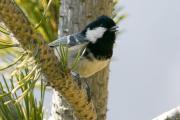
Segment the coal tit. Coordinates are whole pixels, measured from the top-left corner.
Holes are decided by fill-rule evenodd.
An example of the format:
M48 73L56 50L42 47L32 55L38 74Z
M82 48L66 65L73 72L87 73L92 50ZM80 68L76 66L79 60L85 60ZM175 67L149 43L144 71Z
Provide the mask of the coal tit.
M84 77L85 78L89 77L106 67L112 56L113 52L113 45L115 41L116 37L116 32L118 27L112 19L107 16L101 16L86 26L81 32L66 36L58 38L58 39L50 43L49 42L49 46L55 48L59 46L60 44L68 46L69 51L68 64L71 67L72 63L76 57L79 50L81 51L81 56L76 68L74 72L75 72L79 73L80 77Z

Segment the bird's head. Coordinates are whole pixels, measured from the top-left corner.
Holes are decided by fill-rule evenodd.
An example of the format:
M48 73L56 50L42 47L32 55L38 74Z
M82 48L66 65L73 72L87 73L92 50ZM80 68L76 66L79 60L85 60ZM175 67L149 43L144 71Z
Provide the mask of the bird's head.
M117 31L118 25L117 27L115 23L110 17L106 16L103 15L103 16L98 17L98 18L86 26L84 30L82 32L91 43L95 43L100 39L107 38L108 36L109 40L110 41L115 41L115 32Z
M113 50L113 45L115 41L116 36L115 34L118 28L115 23L110 17L106 16L100 16L94 21L87 25L83 31L82 32L86 38L89 42L87 46L88 46L89 50L94 54L94 56L98 58L99 57L111 58Z
M58 39L54 41L49 44L50 47L56 47L60 45L68 45L68 47L71 47L76 46L81 44L87 46L86 48L92 53L95 58L99 58L101 59L103 58L108 59L112 57L113 49L113 45L115 41L115 34L118 28L115 23L110 17L106 16L101 16L86 26L84 30L82 32L67 36L61 37ZM88 55L88 52L86 51L85 55Z

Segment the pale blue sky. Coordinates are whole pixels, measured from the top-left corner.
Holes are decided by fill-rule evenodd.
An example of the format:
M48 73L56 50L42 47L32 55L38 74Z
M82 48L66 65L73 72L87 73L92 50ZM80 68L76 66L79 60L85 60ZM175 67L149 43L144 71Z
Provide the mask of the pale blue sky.
M180 2L179 0L121 0L121 6L125 6L125 11L129 14L128 18L121 24L125 28L125 32L118 38L114 54L114 59L111 64L111 69L109 85L109 101L108 120L150 120L160 114L180 104L180 6L179 8Z

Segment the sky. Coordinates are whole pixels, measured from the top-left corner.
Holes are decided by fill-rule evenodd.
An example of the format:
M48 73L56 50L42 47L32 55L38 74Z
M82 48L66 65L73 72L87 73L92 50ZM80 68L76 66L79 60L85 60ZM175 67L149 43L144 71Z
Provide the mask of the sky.
M123 34L119 35L116 42L115 48L110 70L109 91L108 116L108 120L150 120L164 112L169 110L179 105L180 105L180 37L180 1L178 0L120 0L120 5L124 7L124 11L129 15L120 25L121 28L125 29Z

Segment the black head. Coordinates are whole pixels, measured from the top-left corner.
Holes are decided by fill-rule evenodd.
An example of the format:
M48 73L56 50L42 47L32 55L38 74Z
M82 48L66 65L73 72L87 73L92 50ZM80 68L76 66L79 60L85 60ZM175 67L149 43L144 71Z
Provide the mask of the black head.
M89 45L88 43L87 48L88 49L85 55L86 56L88 56L90 52L91 53L93 54L95 58L100 59L108 59L112 57L113 51L113 45L115 41L115 36L116 28L117 28L115 23L112 19L107 16L100 16L94 21L86 26L84 30L82 32L86 37L89 41Z
M98 27L102 27L107 29L108 30L112 30L110 29L117 25L115 23L110 17L104 15L97 18L97 19L87 25L83 31L85 33L87 30L88 29L92 30Z

